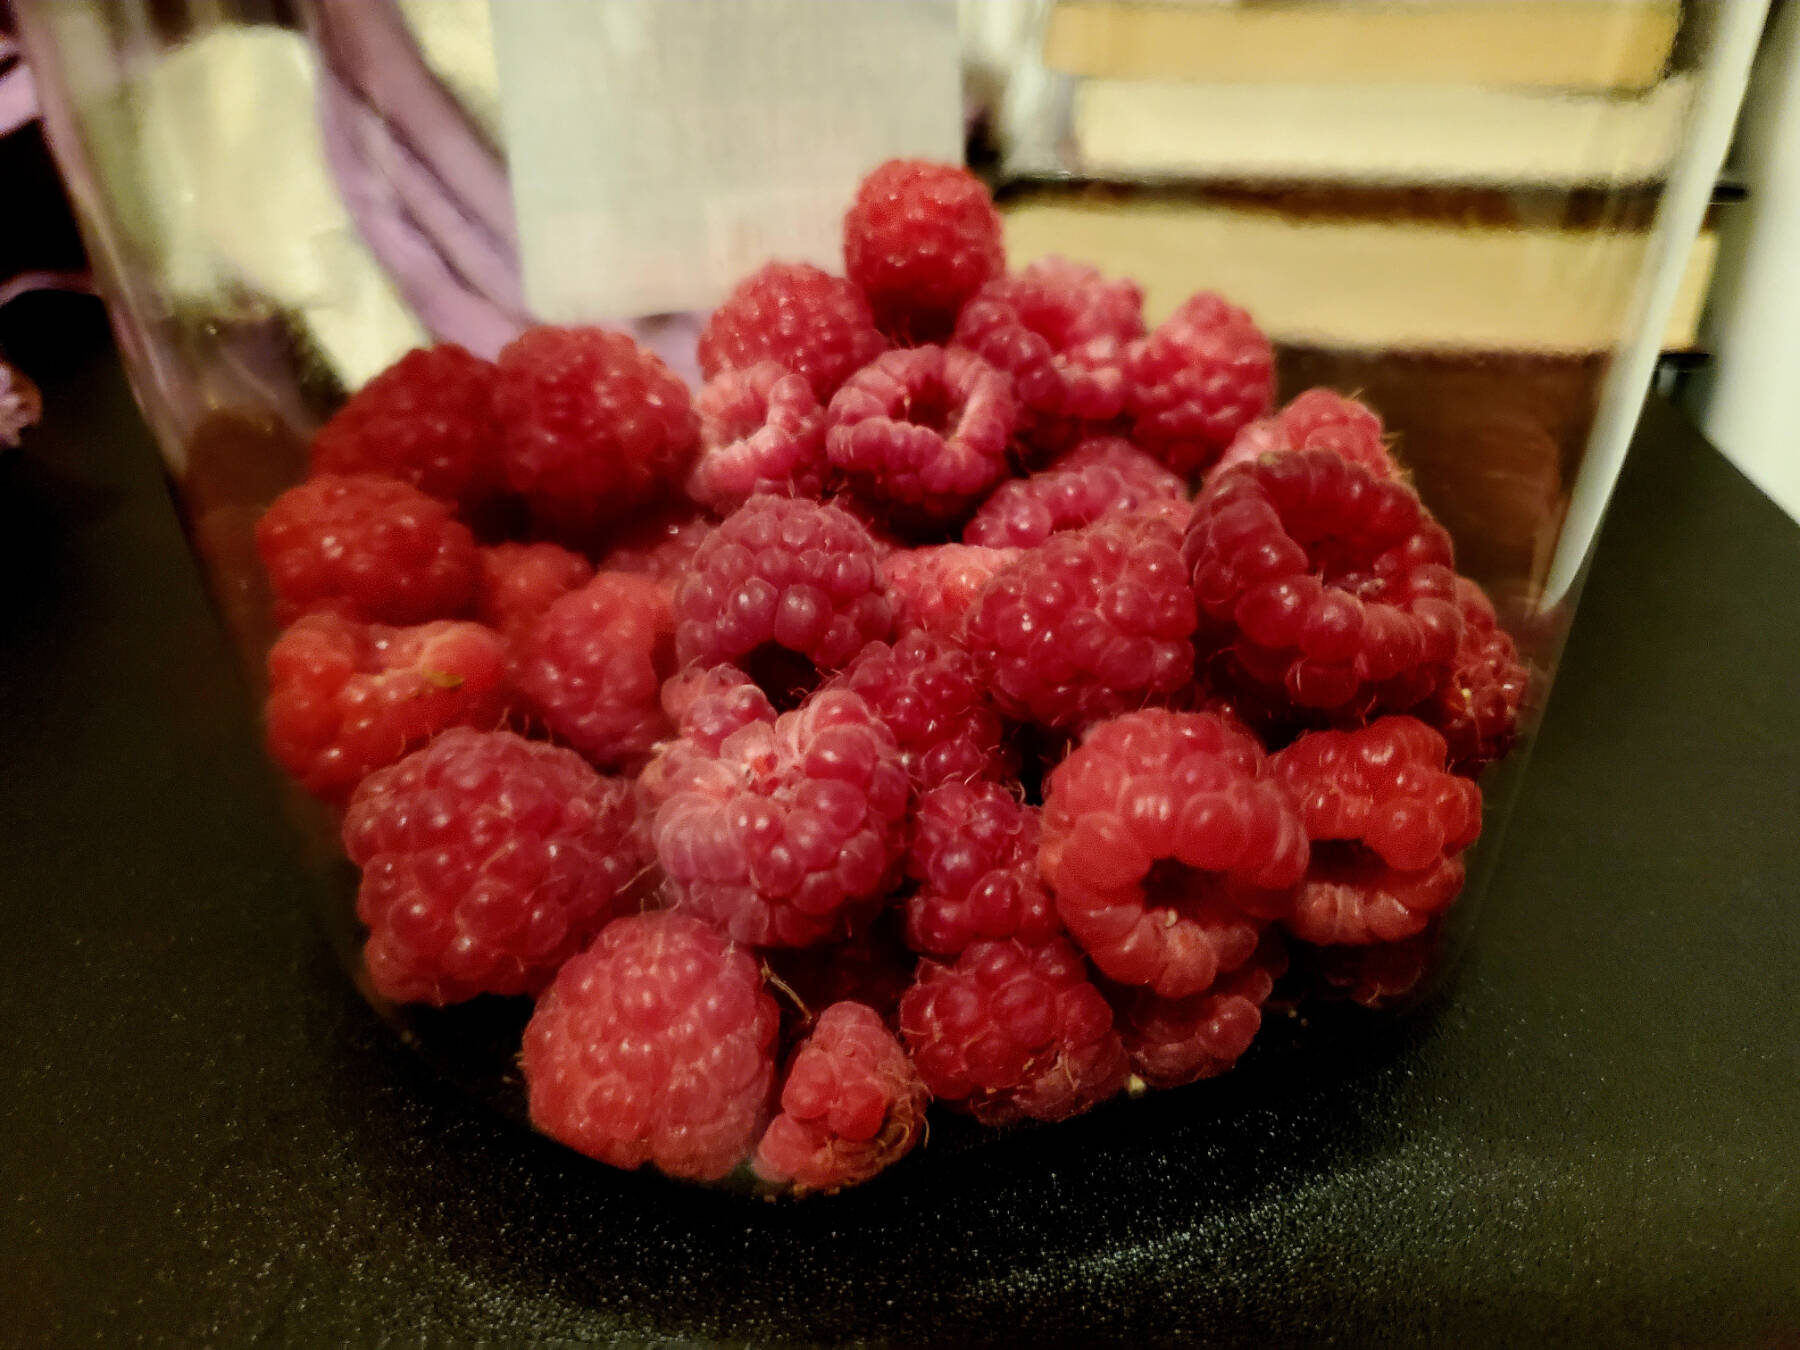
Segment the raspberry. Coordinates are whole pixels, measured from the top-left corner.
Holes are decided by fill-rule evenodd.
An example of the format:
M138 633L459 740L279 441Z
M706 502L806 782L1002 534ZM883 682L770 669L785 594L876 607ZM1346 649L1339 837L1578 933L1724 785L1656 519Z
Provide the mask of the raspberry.
M984 185L961 167L915 160L892 160L876 168L862 181L844 222L846 273L868 299L880 329L907 343L943 341L951 332L964 301L1005 267L1001 222Z
M839 670L870 641L888 637L893 617L874 546L862 525L837 507L804 499L755 497L731 515L699 545L676 599L676 649L683 664L739 663L779 703L791 704L793 694L811 689L819 672Z
M1016 937L1030 946L1040 944L1060 934L1062 928L1038 875L1037 858L1040 834L1040 811L1019 801L1011 786L998 783L946 783L922 794L916 807L906 869L920 887L906 902L907 942L916 952L953 956L977 941Z
M583 587L556 600L514 643L512 671L514 685L551 733L598 763L626 766L645 755L668 729L659 699L662 683L674 670L673 619L663 587L650 578L602 571Z
M1052 441L1062 438L1070 424L1109 421L1122 412L1128 389L1126 367L1130 343L1144 333L1141 290L1131 281L1108 282L1092 267L1051 256L1035 261L1018 274L993 277L967 303L958 315L953 343L971 350L1011 377L1031 433Z
M377 992L393 1001L445 1005L483 994L535 994L624 905L634 900L645 860L633 835L635 816L629 784L602 778L571 751L498 732L456 728L362 782L350 801L342 832L349 859L363 869L356 912L370 931L364 962Z
M825 482L824 413L807 380L770 360L746 369L722 371L705 386L695 403L700 420L701 454L686 482L689 497L724 515L758 492L818 498Z
M948 964L922 959L916 980L900 1003L900 1030L918 1070L931 1094L993 1126L1027 1118L1050 1121L1068 1118L1115 1094L1123 1085L1129 1067L1106 1000L1088 979L1083 961L1066 940L1057 939L1035 947L1016 940L976 942Z
M1461 852L1476 840L1481 824L1481 793L1474 784L1445 770L1446 746L1438 732L1409 716L1388 716L1354 731L1323 731L1306 734L1273 758L1274 771L1296 804L1313 848L1307 874L1285 922L1298 938L1318 944L1357 944L1397 940L1414 935L1453 901L1464 880Z
M1446 737L1453 771L1474 778L1487 764L1506 756L1515 741L1520 709L1530 677L1509 634L1498 627L1493 605L1475 581L1459 576L1454 583L1457 602L1465 627L1448 678L1429 700L1415 708L1415 714Z
M511 636L526 628L558 598L584 585L595 571L585 558L551 543L506 543L480 548L480 572L476 592L475 610L480 621Z
M670 677L661 688L661 708L680 733L706 747L713 754L726 737L739 728L752 722L773 722L777 714L765 693L746 675L734 666L723 665L704 670L690 668Z
M1210 478L1196 503L1183 548L1204 623L1202 645L1229 646L1247 674L1305 708L1365 711L1371 707L1405 707L1428 695L1446 677L1464 626L1455 602L1450 538L1402 483L1380 479L1329 451L1305 450L1241 465Z
M896 640L895 644L872 643L827 687L846 689L861 696L896 738L903 762L916 785L923 789L948 781L1009 777L1017 763L1006 744L1001 720L987 698L973 660L964 650L928 633L916 632Z
M370 772L393 763L446 728L463 725L488 728L498 725L504 711L505 644L497 633L474 623L443 621L407 628L367 625L335 615L322 614L303 617L283 634L268 654L267 740L270 752L307 791L328 801L342 801Z
M841 691L824 691L775 721L752 722L727 735L715 750L693 737L666 742L646 774L657 797L651 833L676 902L721 928L737 940L761 946L804 946L838 939L880 907L902 853L909 786L894 739L859 696Z
M910 1151L921 1136L929 1095L905 1052L874 1010L856 1002L841 1002L826 1008L792 1060L780 1092L780 1113L771 1121L758 1146L752 1167L764 1181L792 1186L796 1193L831 1192L864 1182Z
M917 959L900 939L896 913L890 909L879 915L865 931L843 943L799 949L771 949L764 956L775 973L807 1009L820 1009L848 1000L866 1005L892 1026L901 996L912 983Z
M1270 935L1265 935L1250 963L1221 977L1205 991L1179 998L1162 998L1142 988L1123 991L1115 1003L1116 1020L1134 1071L1152 1088L1172 1088L1219 1075L1232 1067L1250 1045L1261 1025L1261 1010L1287 963L1285 949Z
M310 611L328 609L353 618L403 625L456 615L467 607L478 575L476 548L469 530L453 518L450 507L403 482L371 475L320 475L287 490L271 504L256 526L257 548L277 598L277 620L285 623Z
M1442 921L1434 918L1416 935L1396 941L1361 945L1316 947L1309 950L1319 993L1351 1001L1372 1010L1391 1006L1418 994L1436 964L1442 937Z
M1307 863L1307 836L1253 738L1214 715L1151 709L1097 725L1050 776L1046 794L1040 867L1065 926L1105 975L1122 984L1147 986L1162 997L1195 995L1251 958L1263 916L1281 912Z
M602 570L649 576L664 583L672 593L690 569L699 547L715 528L715 524L689 507L668 507L651 513L639 523L614 536L599 562Z
M495 366L452 343L409 352L358 390L315 435L310 449L313 474L378 473L404 481L433 496L474 505L497 488L500 432L494 409Z
M624 334L593 327L543 327L526 330L500 352L495 402L503 427L503 468L508 487L524 496L543 520L562 531L580 535L600 523L628 515L683 479L696 446L698 425L685 384L655 356Z
M1384 427L1379 417L1367 405L1324 388L1315 388L1302 393L1273 417L1259 419L1240 430L1211 472L1220 473L1238 463L1252 462L1267 453L1286 453L1306 449L1331 451L1383 478L1401 478L1401 472L1384 443Z
M994 574L967 615L965 641L992 682L993 697L1004 714L1052 727L1069 727L1177 692L1193 679L1195 610L1180 561L1178 532L1158 520L1119 519L1060 533Z
M1155 501L1185 501L1184 483L1155 460L1117 437L1092 438L1045 470L1030 477L1004 482L987 497L962 531L964 543L975 546L1033 548L1059 531L1081 527L1109 516L1133 512Z
M896 630L902 633L921 630L958 641L963 631L964 617L993 573L1020 557L1020 550L947 544L900 550L890 555L883 563L883 571L896 612Z
M854 494L903 523L939 524L959 517L1008 474L1007 452L1018 420L1008 378L968 351L923 345L885 353L848 380L833 397L828 412L827 455Z
M887 347L860 292L849 282L806 264L773 262L742 280L708 321L699 341L698 356L702 371L709 380L726 371L744 369L770 360L806 378L819 402L826 402L848 376L872 360Z
M1188 299L1136 349L1130 361L1132 441L1180 473L1190 476L1216 460L1242 427L1268 410L1273 398L1273 350L1247 313L1204 291Z
M539 1002L525 1031L521 1061L532 1122L542 1131L589 1156L624 1169L650 1163L670 1176L707 1180L723 1178L749 1156L767 1117L774 1077L773 1054L779 1018L753 957L689 915L658 913L615 918L590 948L566 962Z

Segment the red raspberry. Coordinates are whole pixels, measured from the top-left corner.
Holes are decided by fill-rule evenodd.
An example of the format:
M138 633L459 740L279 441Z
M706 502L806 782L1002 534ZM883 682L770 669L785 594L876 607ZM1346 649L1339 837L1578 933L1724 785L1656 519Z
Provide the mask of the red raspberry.
M1439 960L1443 921L1434 917L1416 936L1395 941L1361 945L1316 947L1309 950L1318 991L1328 997L1346 999L1369 1009L1387 1008L1418 994Z
M1015 784L948 782L923 794L917 803L906 869L920 887L906 902L907 942L916 952L954 956L976 941L1017 938L1029 945L1038 945L1060 934L1063 929L1038 875L1040 809L1023 804L1015 794Z
M540 1000L525 1031L521 1060L531 1119L545 1133L598 1160L628 1170L649 1162L667 1175L702 1180L722 1179L750 1155L767 1117L774 1077L773 1055L780 1016L753 957L690 915L654 913L615 918L590 948L566 962Z
M992 695L1004 714L1051 727L1070 727L1174 693L1193 681L1195 610L1181 563L1178 532L1161 521L1126 518L1059 533L993 575L966 618L966 642L992 683Z
M1157 501L1186 501L1185 484L1157 461L1117 437L1098 437L1087 441L1047 469L1028 478L1005 481L988 496L962 531L965 544L978 546L1033 548L1059 531L1080 527L1110 516L1130 513Z
M408 352L356 392L314 436L310 455L313 474L379 473L402 480L434 496L473 505L497 489L500 431L494 409L495 366L452 343Z
M827 451L831 464L855 494L900 522L928 524L950 521L962 514L1008 474L1007 452L1018 420L1008 378L966 350L923 346L885 353L846 382L832 399L828 412Z
M1034 946L1015 940L976 942L948 964L922 959L915 983L900 1000L900 1030L919 1072L932 1095L992 1126L1026 1118L1053 1121L1079 1114L1121 1090L1129 1067L1106 1000L1090 981L1080 955L1063 939Z
M1243 427L1211 471L1218 474L1238 463L1251 462L1268 453L1286 453L1306 449L1331 451L1383 478L1401 478L1401 471L1385 446L1383 425L1377 413L1362 403L1324 388L1313 388L1299 395L1273 417L1259 419Z
M847 689L861 696L895 737L908 772L921 790L948 781L1007 777L1016 772L1016 760L1006 743L1001 719L988 700L973 659L960 648L928 633L916 632L889 643L872 643L827 687Z
M896 628L900 633L922 630L954 640L960 640L966 613L992 575L1021 556L1020 550L946 544L894 551L883 563L883 571L896 612Z
M734 666L722 665L703 670L692 667L668 678L661 690L661 704L664 712L681 735L693 739L714 753L728 735L751 722L773 722L777 715L766 694L745 674Z
M1369 707L1405 707L1426 696L1445 679L1464 626L1455 603L1450 539L1404 484L1380 478L1328 451L1308 450L1267 458L1213 476L1197 500L1183 548L1204 622L1202 645L1228 646L1253 680L1281 690L1300 707L1364 712Z
M1256 916L1280 913L1307 866L1307 840L1299 818L1270 774L1257 741L1215 715L1150 709L1099 724L1051 774L1046 792L1040 867L1064 924L1104 974L1123 984L1148 986L1169 999L1197 994L1251 957L1262 925Z
M696 447L698 426L685 384L655 356L624 334L591 327L544 327L527 330L500 352L495 401L503 426L503 467L508 487L524 496L543 520L568 533L583 534L599 523L625 517L683 479Z
M304 617L282 635L268 655L267 739L270 752L307 791L328 801L342 801L367 774L395 762L442 730L461 725L490 728L500 723L504 710L505 643L497 633L474 623L441 621L405 629L367 625L338 616L321 614Z
M1465 874L1461 854L1475 840L1481 827L1481 793L1474 784L1445 770L1446 746L1438 732L1409 716L1388 716L1354 731L1323 731L1306 734L1273 758L1274 771L1296 804L1313 848L1307 874L1285 922L1298 938L1318 944L1357 944L1398 940L1419 933L1460 891Z
M961 167L916 160L892 160L876 168L862 182L844 221L844 244L847 274L869 300L879 328L905 342L941 342L950 335L963 302L1005 267L1001 222L985 186Z
M1231 1068L1250 1046L1261 1025L1261 1011L1287 964L1285 949L1272 935L1265 935L1250 963L1221 977L1204 991L1179 998L1163 998L1141 987L1121 992L1114 1005L1121 1036L1135 1072L1152 1088L1173 1088L1221 1074Z
M646 775L657 798L651 833L675 902L719 926L737 940L761 946L804 946L838 939L876 910L891 885L902 850L909 786L894 739L859 696L842 691L822 691L793 712L740 727L713 749L696 738L680 738L664 744Z
M848 1000L866 1005L893 1026L900 998L913 981L917 958L900 939L896 913L890 909L878 916L866 930L844 943L800 949L772 949L764 955L776 976L786 984L805 1009L819 1009Z
M839 670L870 641L888 637L892 627L892 614L874 545L862 525L837 507L804 499L755 497L730 516L699 545L676 599L676 644L681 663L708 666L729 662L742 666L780 704L813 687L819 672Z
M257 548L276 595L278 621L284 623L310 611L327 610L370 621L404 624L454 616L467 608L477 578L477 553L470 531L453 517L450 507L403 482L371 475L323 475L288 489L269 506L256 527Z
M1242 427L1265 412L1273 400L1273 349L1249 315L1212 293L1203 292L1189 298L1138 347L1130 361L1132 440L1180 473L1190 476L1216 460Z
M1035 261L1018 274L998 276L986 283L960 310L952 342L970 349L1013 378L1015 393L1028 421L1027 434L1041 432L1060 440L1071 424L1110 421L1122 412L1128 391L1126 367L1131 342L1144 333L1141 290L1130 280L1109 282L1093 267L1052 256Z
M669 729L660 704L661 685L674 670L673 619L665 591L654 579L602 571L580 589L558 598L513 644L512 682L551 733L599 763L623 767L643 757Z
M535 994L622 906L638 900L646 860L634 835L635 814L630 784L602 778L571 751L498 732L456 728L362 782L350 801L342 832L349 859L363 869L356 912L370 931L364 961L377 993L395 1002L455 1003L482 994Z
M758 493L817 498L822 491L826 466L824 452L824 413L807 380L768 360L745 369L723 371L708 383L695 401L700 421L701 454L686 482L690 498L724 515Z
M861 293L849 282L807 264L772 262L745 278L709 319L699 341L698 356L703 373L709 380L724 372L772 361L807 378L819 402L826 402L848 376L875 358L886 346Z
M587 559L551 543L506 543L480 548L480 570L475 605L477 616L484 623L512 636L530 625L558 598L585 585L595 571Z
M1506 756L1515 741L1520 710L1530 678L1510 636L1497 626L1494 606L1476 582L1459 576L1454 584L1457 603L1464 620L1464 631L1448 678L1429 700L1415 708L1415 714L1446 737L1453 771L1474 778L1487 764Z
M874 1011L858 1002L841 1002L826 1008L793 1058L780 1091L780 1113L770 1123L757 1148L753 1168L764 1181L791 1186L796 1193L831 1192L864 1182L910 1151L922 1135L928 1093L902 1047Z
M600 560L601 570L648 576L662 582L673 593L692 566L694 555L716 525L689 507L668 507L651 513L639 523L614 536Z

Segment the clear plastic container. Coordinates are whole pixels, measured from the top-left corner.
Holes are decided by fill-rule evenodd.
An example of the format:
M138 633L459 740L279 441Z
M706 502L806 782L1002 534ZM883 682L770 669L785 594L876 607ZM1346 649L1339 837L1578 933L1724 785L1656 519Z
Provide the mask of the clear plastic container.
M539 318L626 330L697 390L696 338L731 279L772 257L806 257L841 273L840 220L862 176L892 155L963 156L998 200L1011 269L1060 253L1140 283L1151 333L1194 291L1216 291L1252 312L1274 345L1276 394L1264 417L1315 386L1358 397L1381 416L1383 444L1454 542L1458 569L1486 591L1528 677L1511 754L1479 771L1486 812L1460 900L1416 935L1356 944L1289 943L1289 968L1262 1017L1314 1000L1412 1008L1436 992L1470 926L1579 590L1581 572L1659 350L1689 346L1711 259L1708 202L1764 7L1623 0L1576 5L984 3L744 3L491 6L480 0L114 3L26 0L17 8L54 150L67 176L139 401L160 442L193 542L256 681L279 627L255 532L268 503L308 474L310 437L352 393L412 347L452 342L490 360ZM486 996L445 1008L385 1001L369 980L337 813L294 792L295 810L331 879L328 925L365 995L444 1070L505 1110L525 1114L516 1052L530 1003ZM1063 433L1120 431L1147 445L1137 348L1118 357L1126 385L1117 415ZM1306 726L1445 707L1447 673L1411 701L1310 711ZM1056 763L1077 727L1022 733L1027 779ZM909 547L956 539L970 504L906 522ZM521 530L522 516L489 501L470 520L484 539ZM1242 688L1142 697L1190 708L1221 692L1251 717ZM1294 448L1285 423L1257 423L1258 449ZM1200 668L1238 650L1213 619ZM790 1003L782 981L783 1049L807 1024ZM1261 726L1272 753L1297 733L1293 721Z

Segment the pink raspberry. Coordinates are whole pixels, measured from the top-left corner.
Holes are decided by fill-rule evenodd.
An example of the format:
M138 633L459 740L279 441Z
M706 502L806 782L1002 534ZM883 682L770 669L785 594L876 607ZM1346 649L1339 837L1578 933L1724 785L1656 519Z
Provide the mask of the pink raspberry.
M343 827L345 852L363 872L357 903L358 917L369 930L364 962L377 992L395 1002L455 1003L482 994L534 994L624 906L641 898L646 860L634 835L635 814L630 784L600 777L574 752L504 733L455 728L398 762L365 778L350 800Z
M1429 699L1415 708L1413 713L1440 732L1448 743L1452 769L1474 779L1487 764L1506 756L1515 741L1520 710L1529 682L1529 671L1519 659L1512 637L1498 627L1493 605L1475 581L1459 576L1454 583L1457 602L1465 627L1447 679Z
M868 299L880 329L906 343L941 342L950 335L964 301L1006 267L1001 222L985 186L961 167L915 160L892 160L876 168L863 180L843 223L846 273Z
M1039 877L1037 859L1041 829L1039 809L1020 802L1012 784L947 782L922 794L916 808L906 870L920 885L906 901L907 942L915 951L952 957L976 941L1015 938L1033 946L1058 936L1063 929Z
M925 632L914 632L889 643L872 643L827 686L848 690L861 696L896 739L907 771L922 790L947 781L1008 777L1016 771L1016 759L1006 744L1002 721L988 700L973 659L959 647Z
M785 982L806 1010L816 1010L849 1000L869 1007L890 1025L895 1024L899 999L912 982L918 958L901 942L896 912L887 909L867 929L845 942L799 949L775 948L764 954L775 975Z
M900 1000L900 1030L914 1063L932 1095L992 1126L1025 1119L1062 1120L1086 1110L1121 1090L1129 1066L1105 998L1089 980L1080 955L1062 938L1035 946L1011 939L971 944L950 965L922 959L915 983Z
M861 698L846 691L824 691L772 722L753 721L728 734L715 750L688 736L665 743L645 775L658 799L650 831L676 903L717 925L737 940L760 946L805 946L839 939L878 910L893 881L903 846L910 785L892 737Z
M1390 1007L1419 995L1438 962L1442 940L1442 919L1434 918L1414 937L1365 945L1325 946L1310 949L1315 985L1323 996L1344 999L1371 1009Z
M1095 268L1052 256L1039 259L1017 274L998 276L987 282L965 305L958 316L953 343L968 348L1011 377L1027 423L1027 435L1047 432L1051 441L1061 440L1071 425L1110 421L1122 412L1128 392L1127 364L1131 343L1144 333L1141 290L1130 280L1108 282Z
M854 285L808 264L771 262L744 279L710 318L699 341L698 356L702 371L709 380L726 371L744 369L769 360L805 377L823 404L849 375L875 358L888 344L876 329L867 303Z
M1301 822L1269 770L1258 742L1215 715L1151 709L1119 717L1095 727L1050 776L1045 800L1040 868L1065 926L1105 975L1122 984L1147 986L1166 999L1197 994L1251 958L1265 917L1281 914L1307 865L1307 838Z
M454 518L449 506L400 481L371 475L322 475L287 490L269 506L256 528L257 547L277 599L277 620L285 623L307 612L327 610L370 621L405 624L455 616L468 607L478 572L476 548L469 530Z
M511 636L529 626L558 598L586 584L595 570L585 558L550 542L526 543L505 542L480 549L480 573L476 590L475 606L477 617L484 623Z
M1404 484L1376 477L1332 452L1308 449L1239 466L1210 478L1197 501L1183 547L1203 621L1202 646L1229 647L1247 674L1305 708L1361 712L1370 707L1407 707L1426 696L1446 679L1464 624L1455 604L1450 538Z
M715 528L714 522L687 506L671 506L649 512L639 522L612 536L599 562L602 570L645 575L662 582L672 595L691 567L700 546Z
M1273 757L1274 772L1296 804L1312 847L1310 865L1285 923L1296 936L1317 944L1360 944L1395 941L1416 934L1455 899L1465 878L1461 853L1475 841L1481 826L1481 793L1474 783L1445 769L1446 745L1439 733L1409 716L1388 716L1354 731L1319 731L1305 735Z
M887 556L882 568L896 612L896 630L902 633L921 630L956 641L961 639L965 614L993 574L1022 555L1020 550L947 544L899 550Z
M593 946L566 962L540 1000L525 1031L521 1061L531 1118L538 1129L588 1156L627 1170L650 1163L669 1176L706 1180L722 1179L749 1156L767 1119L773 1085L778 1009L764 987L754 958L690 915L655 913L621 917L609 923Z
M766 694L747 675L734 666L722 665L706 669L688 668L670 677L662 686L661 707L680 735L690 738L714 753L728 735L751 722L774 722L777 714Z
M314 475L376 473L402 480L433 496L470 505L480 502L498 487L500 429L494 411L495 366L451 343L409 352L358 390L315 435L310 452Z
M321 614L303 617L282 635L268 655L267 743L270 753L310 794L339 803L371 772L395 762L442 731L454 726L495 727L504 715L505 643L498 633L474 623L443 621L407 628L367 625L335 615Z
M1185 502L1186 492L1184 482L1159 463L1120 438L1101 437L1088 440L1050 467L1027 478L1005 481L986 498L962 531L965 544L998 548L1034 548L1057 532L1087 525L1106 517L1131 513L1158 501Z
M557 599L513 644L512 683L552 734L600 764L625 767L641 759L669 729L660 704L661 685L675 669L672 615L665 591L655 580L623 573L599 572L586 585Z
M1259 419L1242 428L1211 471L1217 474L1239 463L1253 462L1267 453L1289 453L1299 450L1328 450L1356 463L1378 477L1399 479L1403 476L1384 442L1384 427L1378 415L1363 403L1321 387L1303 392L1272 417Z
M707 383L695 403L700 420L700 456L686 480L690 498L724 515L758 493L817 498L825 485L824 412L806 379L769 360L744 369L723 371Z
M1198 993L1179 998L1163 998L1141 987L1122 992L1114 1005L1120 1033L1135 1072L1152 1088L1172 1088L1221 1074L1231 1068L1251 1044L1261 1024L1261 1011L1288 962L1284 948L1273 936L1266 934L1250 962Z
M1018 418L1008 379L969 351L922 346L887 352L849 379L833 397L828 412L827 455L852 492L902 523L932 524L951 521L964 513L1009 472L1007 454Z
M909 1152L922 1135L929 1095L902 1047L874 1011L858 1002L841 1002L826 1008L792 1059L780 1092L780 1113L770 1123L757 1148L753 1167L762 1180L790 1187L797 1193L832 1192L864 1182Z
M1070 727L1174 693L1193 681L1195 610L1181 563L1178 533L1161 521L1124 518L1060 533L994 574L967 615L965 641L992 682L992 694L1003 714L1051 727Z
M542 520L565 533L582 536L601 523L625 517L683 480L696 448L698 427L686 386L661 360L627 335L598 328L544 326L525 331L500 352L495 403L503 427L502 462L508 488L524 496Z
M682 664L739 664L781 705L815 686L819 673L841 669L870 641L888 637L892 627L892 613L875 548L863 526L839 508L806 500L757 496L736 511L701 543L676 598L676 646Z
M1242 427L1268 410L1274 395L1272 347L1248 314L1207 291L1189 298L1136 349L1130 362L1132 441L1184 475L1193 475L1217 459Z

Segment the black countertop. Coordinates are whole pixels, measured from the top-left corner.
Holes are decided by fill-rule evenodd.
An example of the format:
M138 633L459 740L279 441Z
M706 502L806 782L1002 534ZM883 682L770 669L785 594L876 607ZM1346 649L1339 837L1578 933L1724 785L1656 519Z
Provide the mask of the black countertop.
M446 1341L1010 1343L1215 1341L1223 1344L1800 1345L1800 540L1800 532L1667 408L1652 405L1621 487L1471 952L1437 1010L1357 1037L1253 1056L1228 1078L962 1152L927 1151L859 1194L776 1207L590 1166L448 1088L358 999L320 930L313 887L257 748L255 718L181 537L150 442L103 340L87 321L38 356L50 414L23 450L0 456L0 745L0 1339L14 1344Z

